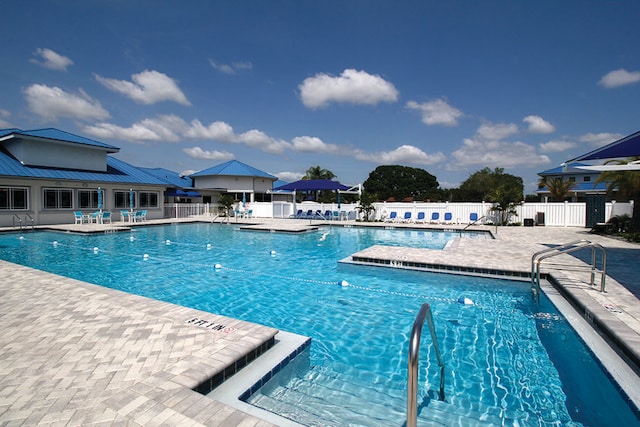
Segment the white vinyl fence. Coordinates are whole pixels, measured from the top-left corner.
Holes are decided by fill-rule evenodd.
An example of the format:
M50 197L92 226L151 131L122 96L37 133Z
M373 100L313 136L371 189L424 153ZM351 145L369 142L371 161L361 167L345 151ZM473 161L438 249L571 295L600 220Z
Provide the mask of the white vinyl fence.
M438 212L440 221L444 220L445 213L452 213L452 224L466 224L470 222L471 214L477 214L477 218L483 218L477 223L495 223L497 219L496 214L491 209L493 205L487 202L469 203L453 203L401 202L387 203L373 203L375 210L372 215L372 220L383 221L395 211L398 218L404 218L406 212L410 212L412 221L417 218L419 212L424 212L425 222L429 222L434 212ZM517 207L517 215L511 218L509 222L523 224L526 218L533 220L536 225L586 227L586 204L582 202L578 203L562 202L560 203L524 203ZM339 206L335 203L323 203L309 202L295 203L279 202L254 202L249 204L247 208L252 210L252 216L258 218L291 218L299 211L305 213L309 211L315 212L319 211L323 215L327 212L339 212L339 219L360 219L361 215L357 211L358 203L344 203ZM210 215L214 216L218 214L217 204L167 204L165 208L165 217L184 218L191 216ZM632 215L633 203L622 203L613 201L606 203L605 221L616 215Z

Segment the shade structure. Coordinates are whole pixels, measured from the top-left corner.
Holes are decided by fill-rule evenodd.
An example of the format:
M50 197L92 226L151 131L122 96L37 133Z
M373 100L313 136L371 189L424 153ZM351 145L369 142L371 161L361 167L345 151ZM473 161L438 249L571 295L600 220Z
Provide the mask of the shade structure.
M640 156L640 131L585 154L565 162L568 163L578 161L612 159L616 159Z
M610 164L587 166L576 166L576 168L586 170L596 171L603 172L628 171L640 171L640 162L635 161L625 164Z
M274 191L312 191L329 190L333 191L340 190L345 191L350 188L336 181L325 179L318 179L316 180L301 180L278 187L274 188Z
M201 197L201 194L195 191L187 191L179 189L175 189L177 190L171 190L165 191L164 195L167 197Z

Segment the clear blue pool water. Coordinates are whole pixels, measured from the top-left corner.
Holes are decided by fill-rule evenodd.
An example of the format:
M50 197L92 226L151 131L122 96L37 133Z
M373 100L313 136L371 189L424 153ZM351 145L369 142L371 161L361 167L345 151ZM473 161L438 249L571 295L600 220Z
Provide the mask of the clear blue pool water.
M463 417L508 425L584 425L595 426L640 425L634 411L552 304L545 297L537 307L530 295L528 282L407 271L340 264L336 261L374 244L405 244L440 249L458 233L332 227L300 235L243 231L231 226L193 224L187 225L139 228L133 232L86 236L46 232L0 235L0 258L28 266L136 294L270 326L313 338L308 354L303 354L248 402L308 425L402 425L405 419L407 355L410 330L421 304L430 302L445 364L445 403L436 401L439 374L428 332L424 331L420 356L419 397L420 406L419 423L449 425ZM473 306L458 303L461 296L474 300ZM339 286L345 279L351 286Z

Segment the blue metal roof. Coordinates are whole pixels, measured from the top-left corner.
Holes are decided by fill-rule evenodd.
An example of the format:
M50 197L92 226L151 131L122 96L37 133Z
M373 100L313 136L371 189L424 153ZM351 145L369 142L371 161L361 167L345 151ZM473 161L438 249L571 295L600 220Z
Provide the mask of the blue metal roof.
M537 174L541 176L548 175L559 175L580 174L584 175L588 174L592 174L595 172L581 169L577 169L576 166L588 166L587 164L581 163L569 163L571 164L562 165L555 168L543 171Z
M143 171L136 167L125 162L110 156L106 156L107 162L107 172L102 172L51 168L47 167L27 166L21 163L3 149L0 148L0 176L21 177L49 179L54 179L77 180L99 182L108 182L138 184L162 185L166 186L165 182Z
M162 168L137 168L147 173L164 182L169 186L185 189L189 188L193 188L193 183L191 177L181 176L179 173Z
M192 174L191 177L218 175L231 176L238 176L261 177L276 180L276 177L243 163L236 160L232 160L216 166Z
M12 129L0 129L0 138L6 137L10 135L22 136L46 139L60 141L85 145L102 148L109 152L115 153L121 150L117 147L77 135L73 134L53 128L49 128L32 130L22 130L14 128Z
M570 190L571 193L576 192L607 192L608 184L604 182L600 182L596 184L595 182L581 182L579 183L575 183L573 187ZM549 191L546 186L542 188L537 190L536 189L536 193L548 193Z

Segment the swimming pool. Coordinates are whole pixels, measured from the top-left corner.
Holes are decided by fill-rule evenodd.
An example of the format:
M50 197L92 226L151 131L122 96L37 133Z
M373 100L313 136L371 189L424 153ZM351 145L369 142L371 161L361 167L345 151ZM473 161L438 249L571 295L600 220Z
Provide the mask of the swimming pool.
M540 307L533 304L527 283L472 277L424 273L338 264L338 260L373 244L383 243L384 230L334 227L300 235L240 231L232 226L200 224L144 228L135 232L90 236L50 233L0 236L0 258L117 289L287 330L314 338L309 353L300 358L249 402L310 425L400 425L404 421L406 400L406 365L409 334L415 315L423 302L431 303L446 368L446 404L432 398L440 377L429 338L423 337L420 365L420 421L426 422L443 417L464 417L528 425L638 425L638 420L623 398L551 303L544 297ZM449 239L442 235L408 230L396 230L395 239L443 247ZM474 300L473 306L458 303L460 296ZM338 285L344 280L350 284L346 287Z

